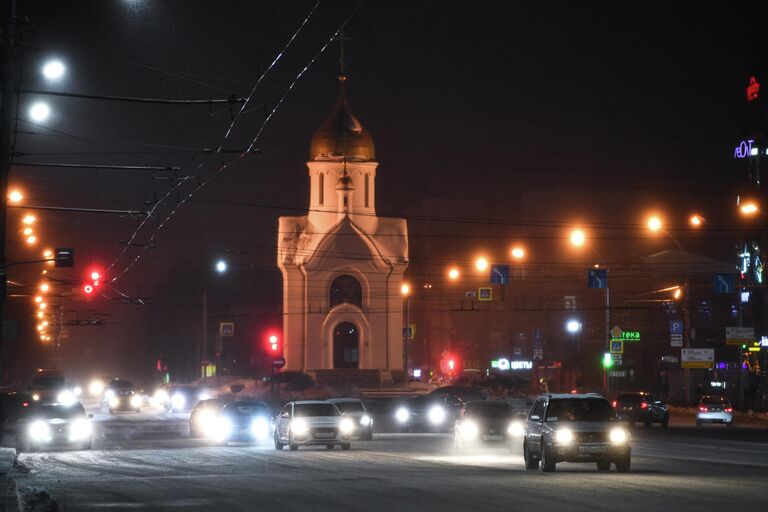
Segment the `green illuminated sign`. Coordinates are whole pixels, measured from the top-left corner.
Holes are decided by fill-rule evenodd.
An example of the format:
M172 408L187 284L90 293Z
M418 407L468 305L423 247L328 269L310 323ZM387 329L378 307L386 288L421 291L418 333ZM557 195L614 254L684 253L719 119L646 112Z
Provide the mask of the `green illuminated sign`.
M611 340L621 340L627 342L634 342L641 341L640 332L638 331L622 331L618 336L611 336Z

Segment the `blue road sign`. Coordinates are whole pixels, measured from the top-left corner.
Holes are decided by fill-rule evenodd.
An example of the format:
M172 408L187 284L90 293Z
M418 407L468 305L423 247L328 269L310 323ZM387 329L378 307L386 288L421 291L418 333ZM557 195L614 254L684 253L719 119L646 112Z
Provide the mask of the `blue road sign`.
M734 291L735 274L714 274L714 293L733 293Z
M597 268L589 268L587 275L588 288L608 288L607 273L607 269Z
M613 354L622 354L623 352L624 345L623 340L611 340L610 343L610 353Z
M682 335L683 333L683 322L678 320L674 320L676 321L670 321L669 325L670 333L671 334L678 334Z
M509 265L493 265L491 268L490 283L493 284L505 285L509 283Z

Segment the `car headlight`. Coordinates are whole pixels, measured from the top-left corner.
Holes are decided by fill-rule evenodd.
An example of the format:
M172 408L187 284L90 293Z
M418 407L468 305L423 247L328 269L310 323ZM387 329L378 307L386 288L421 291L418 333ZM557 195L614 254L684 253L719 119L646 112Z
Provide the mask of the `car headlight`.
M573 433L570 429L566 428L559 428L555 433L555 442L559 444L569 444L573 442L574 437Z
M307 434L309 427L306 421L302 419L299 418L292 420L290 426L292 434L293 433L300 436Z
M371 417L367 415L363 415L360 419L360 425L365 426L370 426L372 423Z
M476 438L478 434L478 429L477 425L473 422L469 421L464 421L466 422L461 423L460 428L461 435L463 439L467 440L471 440Z
M348 418L342 418L339 424L339 430L344 434L351 434L354 428L354 425L352 421Z
M183 394L176 392L178 393L174 393L170 400L171 408L176 410L180 410L184 408L186 402L186 398Z
M77 386L73 388L73 391L74 395L78 397L81 396L82 392L82 388L78 386Z
M34 393L32 396L33 401L39 401L40 399L40 397L38 393Z
M617 427L610 431L610 441L615 444L623 444L627 442L629 437L627 432L622 428Z
M402 424L407 422L410 418L410 414L408 410L405 407L401 407L397 409L395 416L397 421Z
M76 397L72 391L68 390L64 390L59 392L57 396L57 402L61 405L66 407L70 407L76 403Z
M91 422L84 418L78 418L73 421L70 427L69 440L72 441L85 440L91 436L92 429Z
M201 392L198 397L200 401L208 400L212 398L211 394L207 392Z
M117 408L120 404L120 400L117 396L113 396L108 399L108 406L113 409Z
M92 396L97 397L101 395L104 391L104 383L100 380L93 380L89 385L89 392Z
M108 399L110 399L115 396L115 391L112 389L108 389L104 392L104 396Z
M441 423L445 420L446 416L446 412L444 408L440 406L433 406L428 413L429 422L436 425Z
M232 425L229 419L224 417L216 416L211 423L209 430L208 436L213 438L219 441L223 441L227 439L232 429Z
M524 435L524 426L522 422L518 421L513 421L510 425L507 430L508 434L514 437L520 437Z
M251 423L251 430L254 437L260 440L264 440L269 438L270 432L270 423L266 418L262 417L258 417Z
M162 389L157 389L153 395L153 399L156 405L163 406L168 403L169 399L169 395L166 391Z
M51 433L49 425L43 421L37 420L30 424L29 431L28 431L30 439L34 442L47 442L51 440Z
M140 408L142 404L142 397L139 395L133 395L130 400L131 407L136 408Z

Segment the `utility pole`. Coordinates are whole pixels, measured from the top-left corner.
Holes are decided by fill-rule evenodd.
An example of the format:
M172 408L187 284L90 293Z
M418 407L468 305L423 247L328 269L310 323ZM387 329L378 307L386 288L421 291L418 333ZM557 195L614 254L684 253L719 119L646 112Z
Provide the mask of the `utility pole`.
M14 62L14 33L16 28L15 13L15 0L2 0L2 25L2 62L0 62L0 86L1 90L0 107L0 278L1 282L0 287L0 382L5 381L6 371L5 359L6 351L4 346L2 329L5 302L7 291L6 246L5 242L7 218L7 187L12 154L11 141L11 121L13 68Z

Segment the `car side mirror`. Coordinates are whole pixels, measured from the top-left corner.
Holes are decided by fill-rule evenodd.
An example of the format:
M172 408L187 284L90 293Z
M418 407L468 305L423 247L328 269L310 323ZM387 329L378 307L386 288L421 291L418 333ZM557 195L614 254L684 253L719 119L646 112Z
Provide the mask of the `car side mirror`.
M539 422L541 421L541 417L538 415L531 415L529 419L532 421Z

